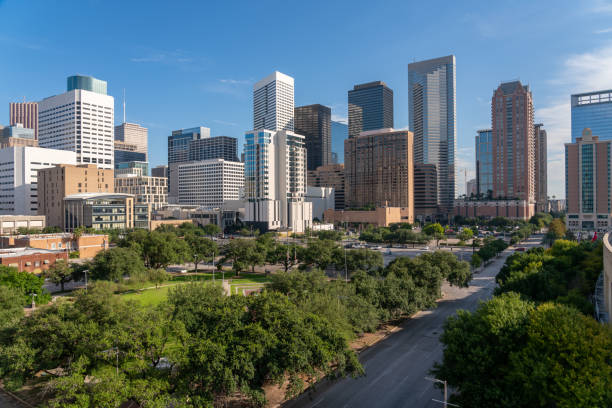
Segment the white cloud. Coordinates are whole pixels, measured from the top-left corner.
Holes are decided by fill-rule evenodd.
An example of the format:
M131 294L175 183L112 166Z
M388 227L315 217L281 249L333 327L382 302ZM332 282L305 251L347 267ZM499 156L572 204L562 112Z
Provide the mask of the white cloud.
M332 118L331 116L332 121L339 122L344 124L348 124L348 118L345 116L338 115L336 114L332 114Z
M239 85L244 85L249 84L252 82L249 80L245 80L227 79L220 79L219 82L226 84Z
M226 121L220 120L216 120L216 118L213 122L218 124L230 126L238 126L238 124L233 122Z
M611 33L612 31L612 27L608 28L607 28L594 31L595 34L602 34Z
M564 143L571 142L571 125L570 94L612 88L612 43L602 48L581 54L570 55L566 58L560 71L554 79L550 81L555 87L558 92L552 102L536 110L535 114L537 122L542 122L547 131L548 141L548 196L564 197L565 190ZM603 3L598 5L603 8ZM612 5L609 5L611 13Z

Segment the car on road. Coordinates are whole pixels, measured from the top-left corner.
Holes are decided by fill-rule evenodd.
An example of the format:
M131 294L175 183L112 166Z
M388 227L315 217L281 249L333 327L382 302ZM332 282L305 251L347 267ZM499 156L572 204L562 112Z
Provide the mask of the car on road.
M424 251L428 251L430 250L429 246L424 246L426 247L424 247L420 249Z
M517 247L515 250L515 252L525 252L526 248L524 247Z

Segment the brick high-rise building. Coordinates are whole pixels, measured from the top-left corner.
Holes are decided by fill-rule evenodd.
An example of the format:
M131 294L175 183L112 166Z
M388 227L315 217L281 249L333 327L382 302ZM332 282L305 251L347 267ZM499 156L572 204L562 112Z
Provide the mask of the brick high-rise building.
M325 166L319 166L316 170L308 172L307 182L308 186L317 187L330 187L334 188L335 210L343 210L345 207L345 171L344 164L333 164Z
M565 143L565 159L566 201L567 205L566 226L573 231L590 231L607 232L612 225L611 190L611 173L612 169L610 155L612 140L599 140L598 136L592 135L591 129L585 128L582 133L582 137L578 137L574 143Z
M64 198L67 196L82 193L92 193L97 192L114 193L114 169L102 169L93 164L70 165L66 164L59 164L54 167L38 170L38 215L46 215L47 226L56 226L64 228Z
M25 128L34 129L34 138L38 139L38 102L13 102L9 104L10 118L9 118L11 126L19 123Z
M346 186L345 199L347 207L382 206L408 208L410 221L414 219L414 200L413 145L413 133L406 130L395 130L389 128L363 132L358 136L345 140L345 164Z
M493 94L491 107L492 111L493 197L524 200L530 203L535 203L536 195L536 140L534 132L534 111L532 95L528 85L523 86L519 80L500 84Z

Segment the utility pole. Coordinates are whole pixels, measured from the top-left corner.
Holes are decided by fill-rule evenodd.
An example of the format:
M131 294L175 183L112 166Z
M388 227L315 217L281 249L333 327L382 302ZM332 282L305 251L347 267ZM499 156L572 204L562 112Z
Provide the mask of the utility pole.
M215 280L215 269L214 260L215 254L213 250L212 257L212 273L213 283Z

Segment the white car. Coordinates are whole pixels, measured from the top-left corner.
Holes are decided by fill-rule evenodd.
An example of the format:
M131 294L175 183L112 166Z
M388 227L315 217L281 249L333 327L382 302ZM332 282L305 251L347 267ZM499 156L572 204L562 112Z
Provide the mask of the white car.
M421 249L424 251L429 251L430 250L429 246L426 246Z

